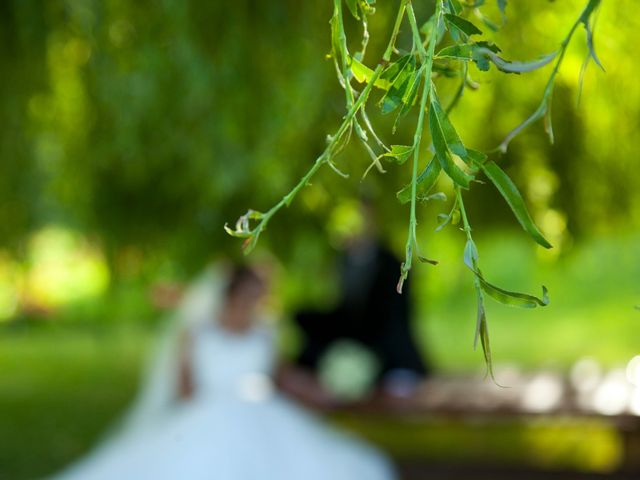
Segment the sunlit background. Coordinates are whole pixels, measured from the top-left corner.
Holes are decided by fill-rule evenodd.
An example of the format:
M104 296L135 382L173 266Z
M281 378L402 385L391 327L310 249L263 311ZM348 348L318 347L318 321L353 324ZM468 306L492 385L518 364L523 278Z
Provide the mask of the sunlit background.
M240 256L240 242L226 236L222 227L250 208L265 209L279 200L309 167L344 114L344 99L328 54L331 2L60 0L8 0L0 3L0 422L0 479L32 478L55 471L87 450L132 398L143 360L177 290L213 259ZM638 466L640 398L640 208L640 88L636 38L640 25L633 0L603 0L594 43L607 73L589 66L579 103L579 74L586 51L583 31L577 32L558 78L552 109L557 141L551 146L540 123L516 139L500 162L521 189L538 224L555 247L547 252L529 241L491 184L475 185L467 203L485 274L501 287L538 293L542 284L550 290L551 306L526 312L489 304L488 315L497 380L506 390L485 379L482 353L472 349L475 315L472 277L462 263L463 235L455 226L436 233L437 213L448 213L449 203L433 202L419 206L419 240L427 256L440 260L438 267L419 266L413 271L416 336L441 379L432 396L427 384L424 396L434 409L470 390L490 412L507 398L531 419L432 415L412 421L342 416L336 419L385 447L396 457L432 465L474 465L601 473ZM358 196L365 192L376 203L381 236L401 255L409 212L394 197L410 176L409 169L389 165L387 175L373 173L361 181L369 157L356 145L340 156L339 167L351 176L345 180L327 169L270 223L256 255L272 252L278 262L276 285L283 356L296 351L297 334L288 320L298 307L327 304L336 298L335 249L345 228L358 223ZM483 73L470 68L481 88L467 92L452 117L467 145L489 150L539 105L549 68L523 76ZM529 59L556 49L585 1L563 1L509 2L507 25L494 36L507 59ZM398 2L378 0L378 11L371 21L371 49L364 63L376 65ZM388 143L407 144L415 118L408 115L392 138L389 119L370 111ZM415 2L421 18L432 8L430 2ZM572 395L580 413L562 407ZM438 185L451 198L450 184ZM348 26L357 41L356 23ZM477 412L477 404L459 407Z

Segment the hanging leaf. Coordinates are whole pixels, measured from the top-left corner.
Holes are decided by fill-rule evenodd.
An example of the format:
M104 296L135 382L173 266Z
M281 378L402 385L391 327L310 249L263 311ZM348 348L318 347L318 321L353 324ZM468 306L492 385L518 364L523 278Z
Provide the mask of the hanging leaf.
M481 35L482 31L476 27L473 23L457 15L453 14L445 14L444 17L446 22L451 26L468 36L475 35Z
M346 4L347 4L348 8L352 15L356 20L360 20L360 18L358 10L358 0L345 0Z
M506 201L524 230L540 245L546 248L552 248L552 246L544 237L538 228L534 223L527 209L524 201L516 186L503 170L494 161L490 161L480 165L481 168L486 175L493 183Z
M487 42L482 41L472 44L472 50L471 57L474 62L479 70L484 71L488 71L490 67L490 57L485 53L485 49L496 54L500 52L500 49L494 44Z
M392 129L392 133L395 133L398 120L404 116L415 105L418 95L419 87L423 77L423 67L414 72L413 76L402 100L402 106L400 111L397 116Z
M482 152L470 149L467 148L467 155L462 157L465 162L476 172L479 166L485 162L488 156Z
M479 270L474 271L480 281L482 290L497 301L503 304L523 308L534 308L538 306L544 307L549 304L548 292L545 286L542 287L542 298L539 298L533 295L505 290L492 284L485 279Z
M435 22L435 15L433 15L420 27L420 31L427 39L430 38L432 30L433 30Z
M427 166L419 176L416 181L416 186L417 188L416 195L422 196L427 195L436 183L441 171L440 164L434 156L429 162ZM400 202L403 204L410 202L411 198L412 188L411 184L407 184L403 189L399 191L396 195Z
M447 197L445 193L443 192L436 192L436 193L425 196L420 196L420 200L424 201L435 200L442 201L446 201Z
M478 251L476 246L472 239L468 239L465 245L463 258L464 262L474 273L477 269L477 264L479 256L478 255Z
M543 119L545 132L546 132L549 138L550 143L553 144L555 139L554 138L554 133L552 119L552 98L550 95L546 103L547 107L546 107Z
M546 66L548 64L557 56L558 52L553 52L544 56L537 60L525 62L517 61L508 61L503 59L495 53L488 49L480 48L479 53L487 56L496 66L500 70L507 73L515 73L517 74L530 72Z
M496 33L500 28L500 26L498 25L490 19L483 14L480 9L476 8L474 12L479 19L491 30Z
M410 157L414 150L414 146L395 145L391 145L391 151L384 153L383 157L389 157L394 158L396 162L400 165L404 164Z
M470 182L473 178L458 167L451 156L436 109L432 100L429 112L429 124L433 143L437 158L442 168L455 183L465 188L469 187Z
M526 119L519 125L512 130L505 138L501 143L498 148L502 153L506 153L508 146L513 139L521 132L529 126L545 116L548 109L549 97L543 99L541 103L537 109Z
M480 338L484 357L487 367L488 373L492 380L497 383L494 375L492 357L489 338L488 325L484 308L483 299L482 295L478 292L478 318L477 322L479 327L478 331Z
M412 59L414 57L411 55L404 55L394 62L390 63L381 73L380 78L386 80L391 84L396 80L398 76Z
M582 13L580 19L583 23L588 22L590 17L601 2L601 0L589 0L589 1Z
M474 46L471 44L458 44L443 48L437 53L436 58L440 59L445 58L450 58L458 60L471 60Z
M437 265L440 263L436 260L431 259L421 256L422 255L417 255L418 260L422 263L425 263L433 265Z
M362 63L354 57L350 57L350 68L354 78L360 83L369 83L372 77L373 77L374 71ZM374 84L376 87L386 91L390 88L391 84L389 81L379 77Z
M444 53L451 57L457 58L461 60L466 60L470 59L474 61L480 70L485 71L489 70L489 62L493 63L500 70L506 73L513 73L517 74L530 72L546 66L557 56L558 52L553 52L538 59L533 61L509 61L500 57L497 53L495 45L490 48L486 42L472 44L460 45L458 50L448 47ZM439 51L438 56L443 54Z
M447 214L438 214L437 217L439 221L437 226L435 230L437 232L441 231L446 225L448 225L451 219L451 216Z
M584 29L585 27L587 45L589 53L590 58L595 62L604 72L605 70L596 53L594 45L593 32L591 27L589 21L583 21Z
M503 26L505 22L506 24L506 16L507 0L497 0L497 4L499 9L502 16L502 20Z
M447 2L450 12L456 15L460 15L462 12L462 7L459 2L458 0L448 0Z
M409 92L413 82L415 71L415 57L412 55L407 55L385 70L380 77L391 82L391 86L380 102L381 110L383 114L389 114L403 104L403 99ZM386 76L384 72L388 72Z
M454 127L450 121L446 112L442 108L435 90L435 87L432 87L432 107L434 111L442 130L443 136L449 150L460 157L465 157L467 154L467 150L459 137Z

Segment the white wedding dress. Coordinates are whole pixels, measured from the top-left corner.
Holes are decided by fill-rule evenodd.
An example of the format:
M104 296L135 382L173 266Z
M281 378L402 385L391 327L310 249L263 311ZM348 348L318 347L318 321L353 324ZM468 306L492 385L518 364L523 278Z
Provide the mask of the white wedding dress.
M392 468L384 456L365 444L330 427L274 390L271 379L274 356L271 332L263 327L256 327L243 334L232 334L211 322L197 326L192 333L192 365L194 393L191 399L175 403L154 421L117 436L96 452L70 468L57 478L68 480L160 480L164 479L255 480L387 480L395 478Z

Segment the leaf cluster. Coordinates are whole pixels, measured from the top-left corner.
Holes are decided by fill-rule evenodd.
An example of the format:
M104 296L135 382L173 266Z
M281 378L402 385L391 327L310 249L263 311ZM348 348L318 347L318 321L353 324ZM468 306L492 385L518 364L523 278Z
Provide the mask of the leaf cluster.
M321 166L326 164L342 175L333 162L342 149L354 136L371 158L371 164L365 175L374 167L384 174L383 160L391 161L396 166L410 165L411 179L396 195L401 204L410 204L406 248L397 289L400 293L416 257L421 262L438 263L421 255L416 232L417 219L416 208L417 201L444 200L444 194L431 191L442 180L451 182L456 194L449 213L440 215L438 230L462 220L462 227L467 239L463 256L464 262L472 272L478 307L474 346L480 340L489 372L492 376L492 361L484 299L488 296L505 305L527 308L546 306L549 302L546 287L540 297L501 288L488 281L479 267L479 255L472 236L472 229L465 207L463 194L483 177L493 184L510 208L515 218L532 240L544 248L552 248L528 211L524 198L514 183L499 165L499 155L519 133L540 119L544 119L545 127L552 141L551 105L555 80L569 44L578 26L585 26L588 59L602 66L594 50L593 33L593 15L601 0L589 0L555 51L525 61L504 59L501 48L473 21L478 21L491 32L501 27L484 13L485 0L437 0L432 14L421 23L417 19L411 0L401 0L386 50L374 67L368 66L365 58L369 36L367 18L375 13L375 0L345 0L348 11L362 26L361 50L352 54L348 49L344 24L342 0L334 0L334 11L331 21L331 54L339 82L345 94L346 113L336 133L330 136L326 149L299 183L277 204L264 214L251 210L239 220L234 230L227 228L228 233L245 239L245 251L251 251L272 216L283 207L288 205ZM450 112L462 99L467 89L477 87L470 73L470 63L480 71L487 71L493 66L501 73L520 75L541 69L554 63L539 106L532 114L510 132L494 151L482 152L465 145L450 117ZM409 145L387 145L377 133L366 112L373 89L380 93L376 105L383 115L396 115L390 134L394 134L401 119L417 107L417 118L413 127L413 142ZM439 85L445 82L457 82L455 94L444 103L438 95ZM411 32L411 45L397 46L398 34L405 21ZM506 22L507 0L497 0L496 5L501 16L500 23ZM427 132L430 142L422 141Z

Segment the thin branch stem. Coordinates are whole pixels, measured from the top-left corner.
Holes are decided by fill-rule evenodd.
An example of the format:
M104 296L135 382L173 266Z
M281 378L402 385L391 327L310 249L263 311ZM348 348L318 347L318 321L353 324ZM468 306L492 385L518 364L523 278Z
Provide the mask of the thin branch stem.
M580 24L585 22L585 16L589 14L592 2L589 2L579 17L573 24L560 45L560 51L554 65L553 69L545 86L542 100L537 110L518 126L509 132L505 138L495 150L505 153L511 141L525 129L545 115L550 107L550 102L555 84L555 80L565 56L568 46L576 30ZM551 128L548 132L551 139L551 143L553 143L553 131Z
M413 263L413 246L418 250L416 235L417 218L416 214L418 169L420 157L420 147L424 123L424 117L427 106L427 102L431 94L431 76L437 38L437 29L442 13L442 6L441 2L436 3L435 26L432 31L428 52L423 47L412 6L410 2L406 5L414 39L417 36L418 53L424 63L423 78L424 84L421 99L418 119L414 135L411 189L410 219L408 236L405 248L405 260L402 265L400 278L396 289L401 293L404 280L406 279Z

